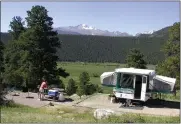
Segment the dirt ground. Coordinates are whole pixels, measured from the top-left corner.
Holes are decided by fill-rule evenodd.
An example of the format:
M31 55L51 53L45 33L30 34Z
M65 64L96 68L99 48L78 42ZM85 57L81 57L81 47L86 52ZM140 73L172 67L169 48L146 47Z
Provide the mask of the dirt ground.
M148 101L148 103L146 103L144 107L136 108L120 108L120 105L122 104L116 103L111 103L109 99L108 101L108 95L104 94L96 94L86 99L78 100L63 102L51 102L53 103L57 105L74 106L79 108L82 109L82 107L85 108L99 109L98 108L110 109L116 112L117 113L127 113L127 112L143 114L155 115L172 116L178 116L180 111L180 102L164 102L164 104L158 105L154 105L153 106L152 101ZM9 94L6 96L8 99L12 99L17 103L27 105L33 107L43 107L49 104L50 102L51 101L41 101L38 99L38 95L35 93L30 93L30 96L32 96L35 98L25 98L27 97L27 93L20 93L20 95L18 96L13 96Z
M149 103L153 101L148 101L145 105L144 107L126 108L120 108L121 104L117 103L111 103L108 99L107 95L103 94L99 94L97 95L85 100L78 104L78 106L94 108L104 108L104 109L108 108L115 111L116 112L123 112L123 113L127 112L143 114L155 115L172 116L178 116L180 111L180 102L177 103L173 102L164 102L164 103L160 105L154 105Z
M5 97L10 100L14 100L16 104L17 103L21 104L26 105L37 108L42 107L43 107L49 104L50 102L55 103L55 102L53 102L48 100L40 101L38 97L37 93L30 93L29 96L34 98L25 98L29 95L26 93L20 93L19 96L12 96L12 94L13 93L9 94ZM75 102L56 102L56 105L57 104L71 105L70 106Z

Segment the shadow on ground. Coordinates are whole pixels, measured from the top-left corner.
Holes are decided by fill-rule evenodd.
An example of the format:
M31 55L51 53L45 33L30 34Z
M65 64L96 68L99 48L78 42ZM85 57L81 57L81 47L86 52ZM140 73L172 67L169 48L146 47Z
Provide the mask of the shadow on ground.
M74 100L70 98L65 98L65 100L63 101L56 100L53 102L73 102ZM53 99L49 98L44 99L46 100L42 100L45 101L53 101Z
M73 102L74 100L70 98L65 98L65 102Z
M180 109L180 102L178 101L169 101L158 99L149 99L147 102L143 103L135 101L132 101L133 105L134 106L131 106L127 107L123 105L120 106L120 108L130 109L141 110L145 107L143 106L150 108L165 108L176 109Z
M151 99L149 100L145 103L145 107L146 106L150 108L169 108L176 109L180 109L180 102L176 101L170 101L155 99Z

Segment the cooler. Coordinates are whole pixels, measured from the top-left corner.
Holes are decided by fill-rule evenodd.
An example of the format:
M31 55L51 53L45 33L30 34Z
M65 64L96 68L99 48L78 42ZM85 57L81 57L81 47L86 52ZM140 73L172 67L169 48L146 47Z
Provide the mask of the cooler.
M59 94L58 90L49 90L48 93L49 96L53 97L57 97Z

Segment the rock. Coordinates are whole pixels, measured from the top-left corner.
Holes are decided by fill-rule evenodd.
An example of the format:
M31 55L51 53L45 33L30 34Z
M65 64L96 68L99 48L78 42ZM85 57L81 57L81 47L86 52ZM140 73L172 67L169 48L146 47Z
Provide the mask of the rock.
M94 117L97 119L104 119L109 117L109 116L114 114L114 111L107 109L96 109L94 112Z
M51 102L50 101L49 106L53 106L55 105Z
M59 111L59 115L60 114L66 113L63 111Z
M62 116L57 116L57 118L62 118Z

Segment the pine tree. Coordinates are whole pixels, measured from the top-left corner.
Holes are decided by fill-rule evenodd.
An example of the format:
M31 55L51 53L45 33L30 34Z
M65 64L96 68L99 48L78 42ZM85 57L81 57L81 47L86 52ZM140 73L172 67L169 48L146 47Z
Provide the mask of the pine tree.
M62 83L60 79L59 80L59 76L67 77L69 74L65 72L65 70L58 68L57 67L58 56L56 55L57 49L58 48L60 48L60 44L59 39L57 35L57 32L53 31L52 24L53 26L53 20L52 18L48 16L48 12L45 8L45 7L37 5L38 6L33 6L31 10L27 11L27 15L26 19L27 23L27 27L26 32L23 33L19 39L19 42L21 42L24 49L24 53L25 53L23 58L25 65L23 69L27 70L26 71L25 77L27 77L26 81L27 81L30 87L35 88L40 83L42 78L45 77L48 82L48 84L60 84Z
M82 72L79 77L79 81L84 85L87 85L85 84L89 83L90 79L90 77L88 73L89 72Z
M141 50L135 49L131 49L127 56L126 60L127 66L128 67L133 67L142 69L146 69L147 67L146 66L147 64L145 60L144 59L144 55L139 51Z
M2 73L4 72L4 61L3 60L5 59L3 59L4 45L1 40L0 42L0 82L3 82L1 81L2 77Z
M158 74L167 76L172 77L177 79L176 85L176 89L180 89L180 23L174 23L173 26L170 27L169 32L169 38L168 40L163 47L162 51L165 53L165 58L166 58L163 62L159 63L156 67L156 70Z
M76 92L79 97L81 98L81 96L85 94L85 88L83 84L79 84Z
M98 92L96 90L96 86L90 82L90 77L88 73L89 72L82 72L79 77L79 80L77 92L78 92L79 96L84 95L91 95L95 92Z
M68 94L69 96L74 94L75 92L76 94L76 89L77 89L75 81L73 79L69 79L66 89L67 96Z
M87 86L90 82L89 83L90 79L89 74L86 72L82 72L79 77L79 81L77 91L77 96L78 94L81 98L82 95L87 95Z
M3 82L6 83L17 86L21 86L23 82L22 72L19 69L21 66L20 62L21 58L21 54L22 50L20 46L22 46L21 45L18 40L20 36L26 29L23 27L24 23L22 20L22 18L18 16L15 16L10 23L10 26L11 30L9 31L12 37L11 41L7 43L9 44L7 45L6 46L4 56L4 63L5 71L3 77Z
M4 66L3 55L4 45L0 40L0 105L2 105L4 98L3 100L3 95L4 95L2 91L3 90L2 83L2 79L3 75L2 77L4 70Z
M61 68L57 68L57 62L59 59L57 55L57 48L60 48L60 44L59 39L57 35L57 32L53 31L52 24L53 26L53 19L48 16L48 11L42 6L33 6L31 10L27 12L27 16L25 20L27 23L27 28L24 28L23 25L24 22L22 21L21 17L14 17L12 22L10 22L12 41L8 45L5 51L5 65L4 82L9 82L12 84L14 83L15 85L28 87L32 89L36 88L38 83L40 83L42 78L45 77L49 84L57 84L64 88L63 82L60 80L60 76L65 78L70 75L64 71L66 70Z

